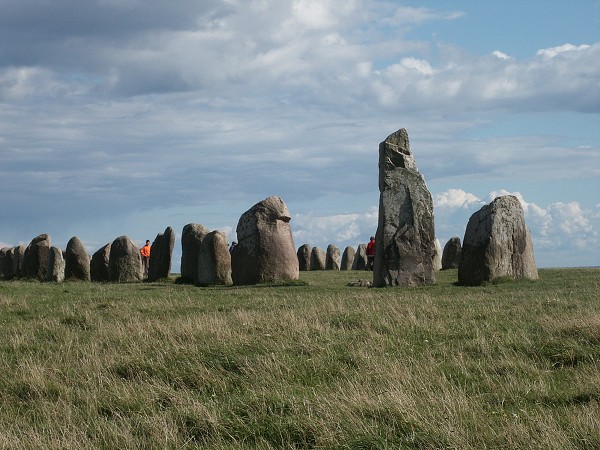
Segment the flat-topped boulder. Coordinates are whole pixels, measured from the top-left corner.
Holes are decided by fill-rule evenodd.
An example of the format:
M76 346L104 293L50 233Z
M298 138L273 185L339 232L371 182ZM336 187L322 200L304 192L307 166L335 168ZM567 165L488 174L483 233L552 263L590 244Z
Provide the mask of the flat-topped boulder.
M291 216L285 203L280 197L271 196L253 206L240 217L236 230L237 236L237 243L232 252L232 276L234 285L244 285L285 280L295 280L299 278L299 265L290 224Z
M379 146L379 184L380 196L378 225L376 235L373 283L374 287L391 286L415 286L433 284L435 280L434 270L435 240L433 206L433 200L422 175L418 172L415 160L412 154L406 129L401 129L386 138Z
M53 282L60 282L64 281L65 277L65 262L62 250L54 246L49 249L46 272L44 281Z
M460 261L458 269L458 284L463 285L478 285L502 277L509 277L515 279L538 279L538 275L530 233L526 226L522 207L518 199L511 195L498 197L489 204L484 206L470 217L464 236Z

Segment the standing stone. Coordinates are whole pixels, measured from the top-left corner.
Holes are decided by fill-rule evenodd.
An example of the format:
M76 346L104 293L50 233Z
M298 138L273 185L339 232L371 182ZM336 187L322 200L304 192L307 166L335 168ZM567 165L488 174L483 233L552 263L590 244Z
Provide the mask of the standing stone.
M225 233L216 230L209 233L204 237L199 252L198 269L199 267L198 280L198 284L203 286L214 285L228 285L232 284L231 266L231 256L229 250L229 244Z
M338 248L333 244L329 244L327 248L326 255L326 262L325 266L326 270L340 270L340 263L341 265L340 256L340 252Z
M23 261L23 268L24 276L41 281L46 280L46 273L51 244L51 239L49 235L45 234L41 234L32 240L25 250Z
M240 218L236 229L238 242L232 253L232 278L235 285L253 284L281 280L295 280L299 278L299 267L290 223L291 215L282 198L271 196L255 205L243 214Z
M376 236L373 282L374 287L406 285L411 286L427 285L435 282L433 263L435 248L435 239L432 195L427 188L423 177L418 171L412 154L406 129L402 129L387 137L379 146L379 184L380 196L378 225Z
M182 247L181 268L181 281L186 283L197 284L198 280L198 256L202 241L209 230L200 224L193 224L191 223L184 226L182 233L181 243Z
M325 270L326 266L326 252L322 250L322 249L318 247L314 247L311 252L311 264L310 269L311 271L318 270Z
M90 272L91 280L95 282L105 282L109 281L109 277L108 272L111 244L107 242L107 244L95 252L92 256L90 264Z
M353 247L351 246L347 246L344 250L342 256L340 269L343 270L351 270L352 268L355 257L355 253L356 253Z
M50 247L47 262L47 266L45 278L45 281L54 282L60 282L64 281L65 275L65 262L62 250L56 247Z
M173 254L175 239L175 235L174 231L171 227L167 227L164 232L157 235L151 247L150 258L148 272L148 281L152 282L161 279L165 279L169 277L171 268L172 252Z
M368 258L366 252L367 245L363 243L358 246L352 266L352 270L357 270L362 271L367 270L368 262Z
M20 246L14 247L13 262L13 269L14 277L17 278L23 276L23 263L25 251L27 247L23 245L18 245Z
M9 264L9 253L11 248L7 247L3 247L5 248L0 249L0 278L10 279L10 274L12 274L12 259L10 262L10 269L8 268Z
M450 239L445 245L443 250L442 259L442 270L453 269L458 268L461 256L461 242L460 237L455 236Z
M436 271L440 271L442 267L442 261L441 263L442 255L442 251L441 244L438 238L435 238L435 249L433 257L433 270Z
M309 244L304 244L298 248L297 254L299 265L299 271L309 271L311 264L311 255L312 249Z
M81 240L77 237L72 237L67 243L65 255L65 279L69 279L85 281L91 281L90 268L90 257Z
M518 199L511 195L505 195L497 198L488 205L484 206L470 217L464 236L461 257L458 270L458 285L479 285L487 281L506 276L515 279L539 279L530 234L526 226L522 207Z
M109 257L109 265L108 269L109 281L121 283L132 282L139 282L143 281L143 273L141 255L138 247L126 236L122 236L115 239L111 245Z

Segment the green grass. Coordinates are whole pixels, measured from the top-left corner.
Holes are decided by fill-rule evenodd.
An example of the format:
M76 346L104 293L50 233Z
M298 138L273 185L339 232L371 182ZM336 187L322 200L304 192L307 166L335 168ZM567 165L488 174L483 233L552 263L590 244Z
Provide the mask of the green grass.
M371 277L367 272L302 272L301 282L266 286L200 288L171 282L131 284L0 282L0 448L148 448L267 449L272 448L369 449L600 448L600 269L540 269L540 281L509 281L477 287L455 287L456 271L438 272L436 285L427 287L370 289L346 286L348 282Z

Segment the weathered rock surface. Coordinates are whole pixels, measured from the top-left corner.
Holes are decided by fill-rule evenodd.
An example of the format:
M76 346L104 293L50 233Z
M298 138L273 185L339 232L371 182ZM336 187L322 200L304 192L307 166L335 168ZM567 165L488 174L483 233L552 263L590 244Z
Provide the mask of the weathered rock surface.
M299 265L299 271L309 271L311 267L311 257L312 249L309 244L304 244L298 248L297 254Z
M6 279L12 278L13 267L12 262L12 248L7 247L3 247L0 251L0 277Z
M231 256L229 250L229 244L226 235L222 232L216 230L209 233L204 237L199 252L198 269L199 267L198 284L203 286L212 285L228 285L232 284L231 266Z
M45 234L41 234L32 240L25 250L23 260L23 276L42 281L46 280L46 273L51 244L51 239L49 235Z
M433 271L437 271L441 270L442 266L442 251L441 244L438 238L435 238L435 249L433 259Z
M65 279L69 280L69 279L85 281L91 281L90 264L90 257L81 240L75 236L68 241L65 252Z
M373 285L377 287L402 285L413 286L433 284L435 280L433 264L435 249L435 238L432 196L426 186L424 179L417 169L410 147L407 130L402 129L387 137L379 146L379 182L380 196L378 225L376 236Z
M352 270L357 270L362 271L367 270L368 258L366 252L367 245L363 243L364 244L359 244L353 261Z
M175 234L173 228L167 227L163 233L159 233L152 244L148 272L148 281L156 281L156 280L168 278L170 273L172 261L172 254L174 249L175 239Z
M109 281L121 283L132 282L139 282L143 281L143 273L141 255L138 247L126 236L120 236L113 241L111 245L109 257L109 265L108 269Z
M325 270L326 266L326 252L318 247L313 247L311 254L311 263L310 270Z
M181 281L188 283L197 284L198 280L198 256L203 239L210 230L200 224L195 224L191 223L184 226L181 239L182 250L181 265Z
M445 245L443 250L442 259L442 270L453 269L458 268L461 256L461 251L462 249L460 237L455 236L450 239Z
M45 281L54 282L60 282L64 281L65 277L65 262L62 250L56 247L51 247L48 254L46 274L45 277Z
M109 281L109 277L108 272L111 244L107 242L107 244L95 252L92 256L90 264L90 272L91 280L97 282L105 282Z
M240 218L236 229L238 242L232 253L232 276L234 285L243 285L284 280L295 280L299 278L299 267L290 224L291 216L283 200L279 197L271 196L255 205L243 214Z
M20 245L15 247L14 246L13 261L13 273L15 278L23 277L23 265L24 255L27 247L24 245Z
M466 228L458 271L458 283L462 285L477 285L502 277L537 279L538 275L530 234L526 226L522 207L517 197L506 195L497 198L488 205L484 206L471 216Z
M351 246L347 246L344 250L341 260L340 270L351 270L352 268L356 253L354 248Z
M340 250L333 244L329 244L327 248L326 254L326 258L325 269L328 270L340 270L341 261L340 254Z

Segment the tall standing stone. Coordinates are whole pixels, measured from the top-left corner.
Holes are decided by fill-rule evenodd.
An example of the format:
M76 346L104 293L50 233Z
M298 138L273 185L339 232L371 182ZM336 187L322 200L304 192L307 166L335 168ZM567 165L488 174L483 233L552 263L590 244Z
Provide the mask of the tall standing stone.
M359 244L353 261L352 270L356 270L361 271L367 270L368 262L368 258L366 252L367 245L363 243Z
M309 244L304 244L298 248L297 254L299 265L299 271L309 271L311 264L311 255L312 249Z
M198 256L203 239L210 231L202 225L190 223L184 226L181 239L182 250L181 265L181 280L187 283L197 284L198 280Z
M152 244L151 249L148 273L148 281L152 282L161 279L169 278L171 267L172 254L174 249L175 235L173 228L167 227L163 233L159 233Z
M117 238L112 242L110 251L108 272L109 276L109 281L121 283L134 282L139 282L143 281L143 273L141 255L138 247L126 236L122 236Z
M344 250L342 256L340 270L351 270L352 268L355 257L355 253L356 253L353 247L351 246L347 246Z
M329 244L327 248L326 255L326 262L325 266L326 270L340 270L340 266L341 262L340 257L340 253L339 249L333 244Z
M310 269L311 271L318 270L325 270L326 266L326 252L318 247L313 247L311 254L311 264Z
M299 278L299 267L290 223L291 215L282 198L271 196L253 206L240 217L236 230L238 239L238 243L232 251L232 278L235 285L253 284L281 280L295 280Z
M91 280L97 282L105 282L109 281L108 271L110 254L111 244L107 243L93 254L91 259L90 266L90 272Z
M386 138L379 146L379 184L380 196L378 225L376 236L373 285L377 287L402 285L415 286L433 284L435 280L433 262L435 250L435 239L432 195L427 188L423 177L418 171L412 154L406 129L401 129Z
M202 286L215 285L228 285L232 284L231 266L231 256L229 250L229 244L225 233L216 230L209 233L204 237L199 251L198 270L199 268L198 279L198 284Z
M25 251L27 247L24 245L20 245L15 247L14 246L13 263L13 269L14 277L18 278L23 276L23 263Z
M11 255L8 255L12 249L8 247L3 247L5 248L0 249L0 278L9 279L11 278L12 270L13 272ZM9 265L9 258L11 263ZM10 270L9 268L10 265Z
M479 285L487 281L491 281L500 277L509 277L515 279L539 279L530 234L526 226L522 207L518 199L510 194L496 198L488 205L484 206L470 217L464 236L461 257L458 270L458 284L463 285Z
M51 245L51 239L49 235L45 234L41 234L32 240L25 250L23 260L23 268L24 276L30 278L42 281L46 279L47 264Z
M442 270L453 269L458 268L461 256L461 249L462 249L460 237L456 236L450 239L445 245L443 250L442 259Z
M90 266L90 257L81 240L75 236L68 241L65 252L65 279L69 280L70 279L84 281L91 281Z
M442 251L441 244L438 238L435 238L435 249L433 257L433 270L436 271L440 271L442 267Z
M64 281L65 277L65 262L62 250L56 247L50 247L47 262L47 266L45 278L45 281L54 282L60 282Z

